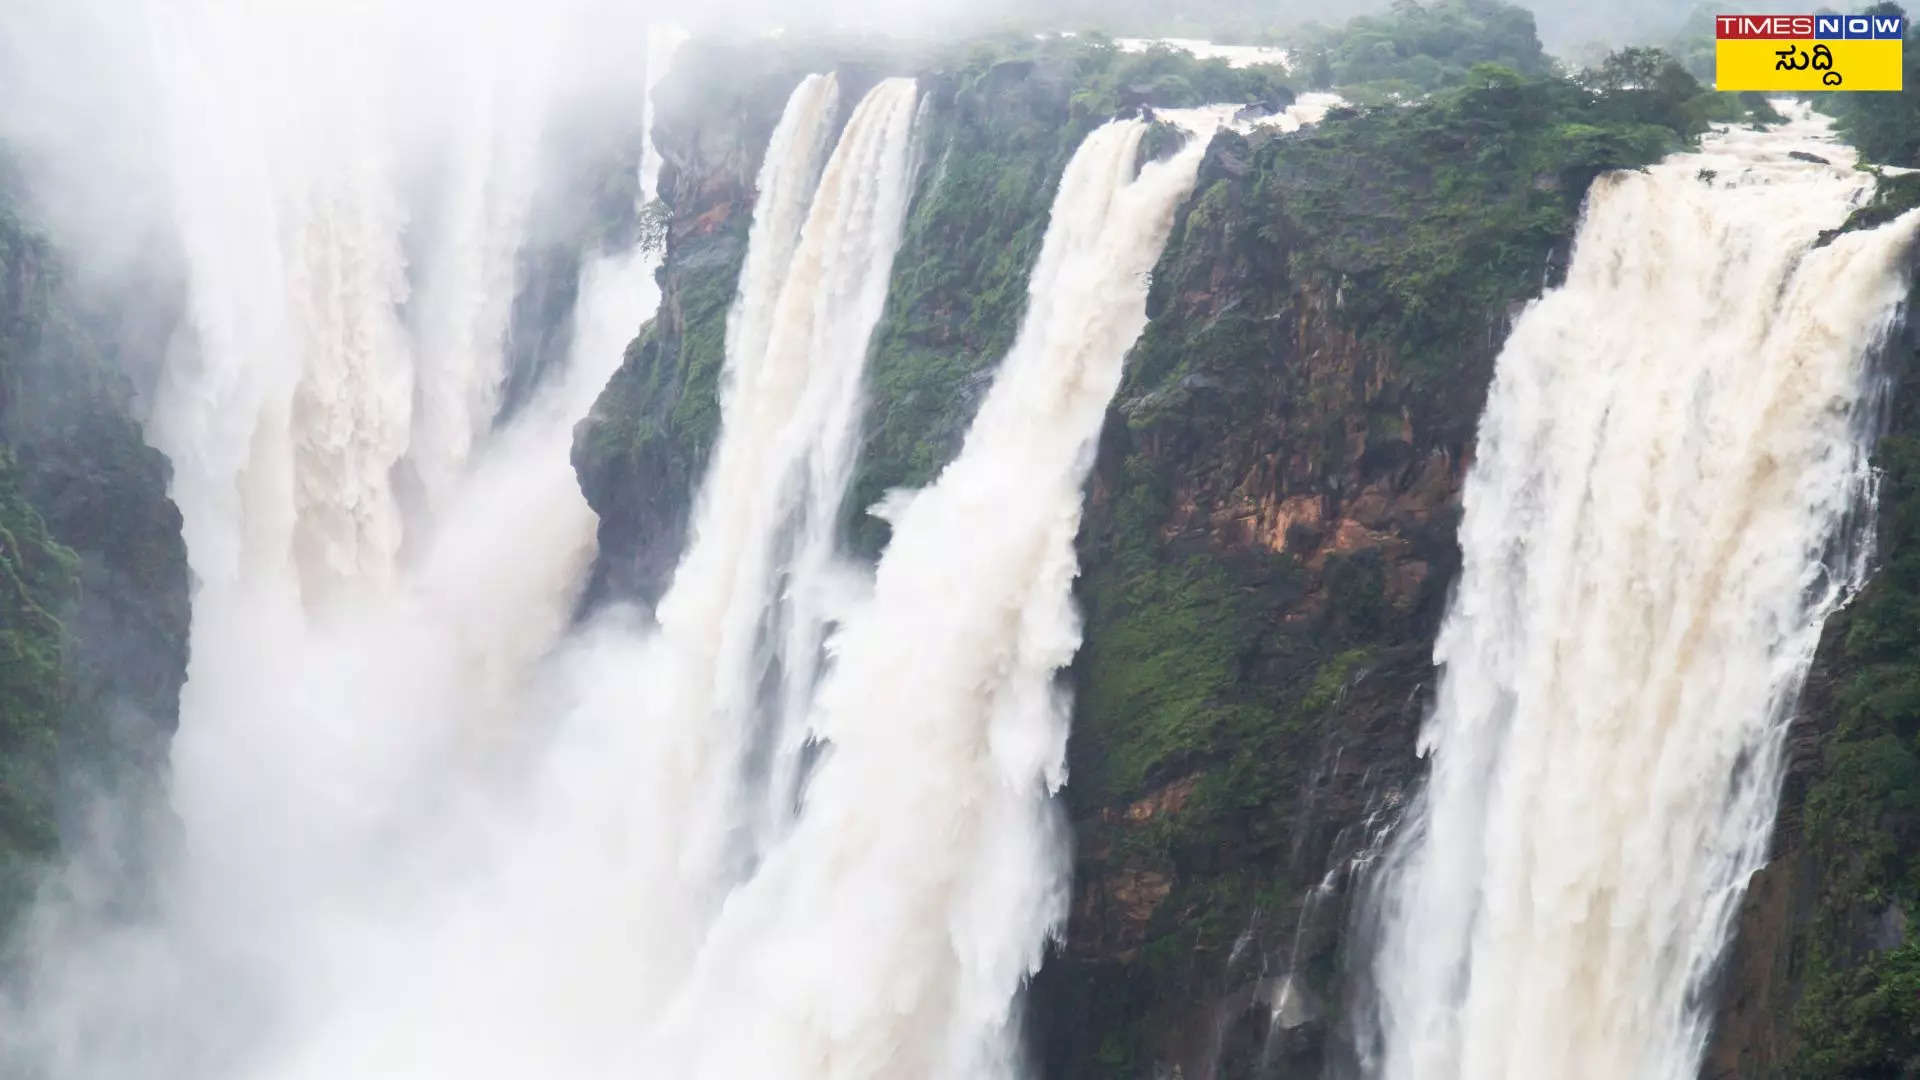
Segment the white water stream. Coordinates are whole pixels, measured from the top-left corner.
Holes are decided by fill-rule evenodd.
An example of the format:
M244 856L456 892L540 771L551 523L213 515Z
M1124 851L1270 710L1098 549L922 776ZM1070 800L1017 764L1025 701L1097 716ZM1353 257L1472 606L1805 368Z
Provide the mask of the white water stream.
M1872 186L1822 120L1795 106L1792 122L1772 132L1725 132L1646 171L1603 175L1592 188L1566 283L1525 310L1500 356L1464 497L1463 572L1434 655L1445 673L1421 746L1433 758L1429 787L1404 824L1384 884L1383 943L1375 963L1382 1056L1372 1065L1389 1080L1693 1080L1704 1048L1711 1004L1704 991L1748 878L1765 857L1781 781L1781 745L1823 622L1862 573L1859 526L1871 504L1872 360L1904 298L1916 217L1812 247ZM1835 164L1789 159L1797 149Z

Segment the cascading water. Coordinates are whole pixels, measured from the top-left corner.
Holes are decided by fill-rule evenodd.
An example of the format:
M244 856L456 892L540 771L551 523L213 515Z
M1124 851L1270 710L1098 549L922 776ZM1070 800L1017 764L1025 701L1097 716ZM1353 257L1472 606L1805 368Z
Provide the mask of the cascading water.
M783 745L773 769L781 793L792 787L793 738L756 730L761 684L776 643L768 639L784 611L799 634L818 636L818 617L799 616L775 594L778 541L791 529L799 529L802 558L789 564L788 596L810 600L831 555L830 543L851 467L867 341L881 313L910 190L911 134L918 92L912 79L885 79L862 99L822 172L814 164L838 91L831 75L812 76L797 89L770 150L741 287L730 317L722 397L723 429L698 498L687 551L657 609L660 631L655 660L660 722L687 729L692 773L689 850L708 860L752 855L740 850L736 829L766 827L766 816L743 809L770 789L737 770L755 737L771 738ZM792 198L793 191L811 191L811 202ZM783 806L791 796L775 793L771 802Z
M272 1075L282 1069L247 1057L296 1036L293 1016L319 1026L377 957L397 950L402 916L458 878L482 828L459 808L487 786L488 746L525 713L536 666L566 631L595 531L566 459L572 431L655 303L654 256L615 251L589 257L575 322L590 329L509 422L493 427L515 253L525 242L536 179L527 155L560 94L552 60L585 53L506 8L479 5L464 30L466 48L441 71L411 46L445 28L327 19L281 21L273 11L203 8L149 13L158 125L191 292L186 334L162 378L148 435L170 455L195 577L193 655L171 766L181 840L143 923L101 926L52 904L40 912L32 1012L0 1018L0 1054L69 1077ZM403 507L394 477L411 470L426 499ZM395 146L408 140L434 167L409 173ZM631 103L635 112L661 70L650 66ZM376 57L388 47L417 60L406 67Z
M1823 622L1862 572L1857 524L1870 505L1875 382L1870 363L1904 299L1915 217L1813 246L1873 185L1803 106L1771 133L1724 132L1646 171L1603 175L1591 190L1567 281L1521 315L1499 360L1464 498L1462 578L1434 654L1445 675L1420 748L1433 759L1428 789L1403 825L1383 881L1377 1046L1361 1048L1371 1071L1390 1080L1536 1080L1540 1078L1687 1080L1695 1076L1710 1022L1707 983L1748 878L1764 859L1777 802L1784 735ZM1811 150L1835 165L1787 157Z
M406 456L420 483L426 518L444 507L467 462L496 415L505 374L500 343L506 333L514 286L514 259L525 232L535 173L531 133L538 129L525 88L490 76L504 67L511 72L512 46L502 42L481 42L479 54L466 57L464 87L472 95L458 112L445 172L451 178L444 198L431 208L424 262L446 271L427 276L412 298L411 338L415 341L414 418ZM488 48L504 50L506 55L487 55Z
M1199 135L1166 160L1138 165L1145 121L1115 121L1085 139L1060 182L1021 329L957 458L927 490L886 499L895 537L871 580L835 547L860 431L862 373L917 175L920 96L913 79L883 79L847 111L835 76L808 76L792 93L764 157L740 281L725 336L721 423L681 564L652 616L617 608L571 625L595 526L568 467L570 437L658 298L651 252L583 250L571 353L502 419L503 344L546 177L537 156L565 97L555 85L579 46L534 34L511 3L481 3L442 63L432 17L363 39L359 23L218 6L150 12L161 136L193 308L157 395L150 437L171 456L195 574L193 656L173 761L180 842L142 919L101 923L53 904L38 913L31 1001L0 1017L0 1054L75 1080L377 1076L1012 1077L1019 1069L1014 1003L1065 916L1068 871L1058 807L1068 712L1057 678L1080 641L1070 590L1083 486L1124 355L1145 324L1146 279L1226 109L1163 112ZM659 163L641 158L643 202Z
M560 641L593 523L568 473L567 433L619 359L591 327L618 320L593 308L629 267L621 252L587 265L570 370L480 446L403 592L328 632L303 631L288 647L311 670L299 697L319 699L315 722L372 708L356 694L396 696L418 709L398 747L376 743L377 763L343 757L329 773L347 806L319 816L347 821L303 886L318 896L277 897L288 913L267 926L298 941L273 958L275 977L299 977L278 1011L298 1020L248 1074L284 1078L348 1075L628 1075L653 1062L648 1019L676 989L732 883L747 869L739 856L755 792L745 762L757 736L755 686L769 648L766 625L779 604L775 542L817 505L837 508L851 451L866 339L880 311L910 187L916 88L911 79L883 80L855 108L835 146L836 79L814 75L797 87L769 145L729 347L724 427L684 561L650 631L616 624ZM534 776L499 804L468 808L482 758L455 752L436 786L428 754L472 742L477 713L531 749ZM567 999L529 1012L521 995L528 986L556 987ZM568 704L546 725L528 725L530 704ZM425 782L429 794L403 806L394 799L403 781ZM527 687L535 661L558 646L535 691ZM203 875L208 888L236 869L229 860ZM447 836L399 827L419 817ZM352 693L317 685L336 678Z
M828 749L807 784L804 811L753 878L732 897L659 1034L657 1051L683 1075L714 1078L777 1075L818 1078L1011 1076L1018 1053L1009 1020L1015 995L1066 914L1066 866L1053 792L1063 782L1068 706L1054 679L1080 642L1070 591L1083 483L1126 350L1145 325L1145 276L1164 245L1178 201L1191 189L1208 137L1195 138L1173 158L1135 170L1143 121L1113 121L1087 137L1066 169L1031 283L1028 313L957 458L924 491L891 495L882 511L895 527L868 598L829 642L832 659L811 718ZM724 1036L709 1027L721 1012L729 1017ZM1217 115L1193 118L1209 135Z

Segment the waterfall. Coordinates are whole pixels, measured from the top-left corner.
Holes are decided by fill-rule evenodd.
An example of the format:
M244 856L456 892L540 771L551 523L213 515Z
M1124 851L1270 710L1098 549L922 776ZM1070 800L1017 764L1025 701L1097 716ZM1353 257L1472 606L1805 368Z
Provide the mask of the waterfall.
M595 363L593 371L579 373L579 394L566 410L570 415L579 416L604 386L638 328L656 308L660 299L655 274L662 258L659 251L644 251L637 246L625 252L601 252L582 267L569 363L576 369L583 363ZM685 31L669 27L649 27L647 65L649 88L642 111L644 137L639 172L639 203L636 214L656 197L661 162L650 137L654 112L650 87L669 65L674 54L687 37Z
M1060 678L1081 640L1071 592L1083 492L1124 357L1145 325L1147 281L1226 108L1161 112L1196 135L1168 159L1139 164L1146 120L1113 121L1087 136L1066 166L1032 276L1028 311L956 459L925 489L884 499L894 537L876 568L844 559L838 540L861 435L864 372L915 187L926 106L914 78L882 78L855 101L835 74L799 79L767 144L723 346L718 430L672 582L651 613L616 604L575 621L595 530L568 463L572 435L656 305L654 253L581 241L571 351L502 412L507 336L529 251L551 248L543 197L561 186L543 155L580 112L641 110L672 37L650 51L644 93L579 103L565 85L577 48L511 3L483 0L455 26L412 14L294 0L292 11L152 3L140 28L158 75L151 103L191 308L155 395L151 438L171 459L196 585L191 662L171 761L178 841L161 858L149 911L100 915L54 897L33 913L28 1001L0 1000L0 1056L31 1074L86 1079L320 1080L340 1076L638 1076L1009 1079L1022 1071L1016 1003L1066 916L1070 868L1060 807L1069 709ZM648 146L634 165L646 203L662 163ZM685 213L670 243L710 225Z
M769 759L755 846L763 849L791 817L808 730L805 712L817 678L821 646L828 623L842 605L844 579L837 544L842 509L852 477L860 416L862 378L870 336L882 313L917 162L909 132L919 116L913 79L884 80L857 108L821 182L781 303L766 368L793 368L803 355L825 359L803 388L783 438L782 471L771 478L791 525L783 561L784 586L776 608L769 657L780 665L780 684L766 738Z
M917 90L911 79L886 79L864 97L833 141L837 80L812 75L794 90L766 150L728 357L722 431L701 494L687 553L651 627L615 613L577 635L542 637L548 657L527 688L493 688L484 665L462 670L456 688L496 707L502 738L516 740L524 781L494 802L456 758L455 810L429 818L455 837L377 837L398 856L374 864L401 877L403 886L357 881L345 912L309 925L338 954L289 965L321 986L338 979L351 993L305 990L289 1011L298 1020L255 1073L280 1080L348 1075L646 1075L660 1060L649 1048L656 1017L676 993L733 885L750 870L756 777L748 767L764 714L753 692L782 594L774 570L777 542L802 515L808 463L819 454L849 454L859 378L904 218ZM527 608L571 597L564 580L522 584L524 570L481 577L497 553L552 562L568 549L552 522L592 526L567 471L566 437L520 439L510 430L494 434L473 476L496 466L514 478L443 532L420 591L456 617L432 628L457 640L480 634L487 658L524 639ZM571 423L593 393L572 399L573 371L546 404L537 399L517 415L515 425L553 414ZM582 378L600 384L618 356L596 358ZM436 681L417 694L438 710L450 688ZM530 1008L530 987L549 987L551 996ZM507 643L483 640L504 628ZM500 520L524 523L502 534Z
M495 425L514 254L528 244L538 171L528 159L569 90L554 59L583 55L550 25L489 4L475 8L451 57L424 48L445 26L373 19L282 20L273 12L204 6L140 13L156 81L154 131L187 274L190 309L157 391L148 436L170 456L195 580L191 662L170 766L179 842L169 846L146 920L101 924L58 900L89 885L71 881L35 914L34 997L25 1016L0 1009L0 1056L68 1077L274 1075L298 1071L261 1062L329 1026L340 1006L443 909L496 825L472 805L496 796L508 744L531 739L532 689L567 630L592 550L595 523L567 462L572 432L654 306L657 256L633 250L586 253L573 350L510 419ZM643 85L611 84L637 116L671 55L672 36L660 40ZM425 498L406 506L400 476L412 470ZM652 172L644 152L634 165L650 198ZM385 49L410 57L409 66L384 64Z
M1192 187L1207 137L1134 174L1144 122L1112 121L1086 138L1065 170L1032 279L1027 314L957 457L926 490L891 495L881 510L895 527L867 597L829 642L832 664L813 703L812 724L828 747L807 784L804 811L755 876L730 898L655 1044L678 1076L967 1077L1013 1076L1017 1053L1010 1015L1016 992L1067 914L1067 863L1054 793L1063 781L1068 707L1056 677L1080 643L1071 594L1082 487L1124 354L1145 325L1145 278L1167 237L1177 204Z
M1873 186L1820 121L1798 105L1782 129L1720 133L1646 171L1602 175L1591 190L1567 280L1523 312L1499 358L1463 500L1461 576L1434 653L1445 675L1420 745L1433 764L1426 791L1401 827L1382 886L1376 1074L1394 1080L1694 1078L1711 1022L1710 977L1748 878L1764 860L1778 799L1785 732L1824 622L1862 574L1860 522L1870 512L1876 385L1872 362L1904 299L1915 217L1815 246Z
M830 121L839 101L837 76L816 74L805 77L791 95L775 128L756 181L756 196L747 252L726 326L723 402L731 402L739 386L760 364L772 332L771 321L828 151L833 133Z
M779 541L797 526L820 561L828 557L832 532L850 471L868 338L879 318L904 218L910 182L910 146L917 91L913 79L885 79L861 99L823 169L818 162L838 91L835 76L810 76L795 90L768 151L740 286L729 318L722 392L722 429L697 498L687 549L657 610L659 629L645 662L650 678L649 722L678 731L677 749L665 752L678 765L662 782L676 792L684 825L683 870L694 889L718 887L744 871L759 845L746 835L767 822L755 805L779 802L747 759L768 738L760 692L775 645L769 632L787 606L779 588ZM821 564L790 564L788 595L805 597ZM783 790L792 784L790 765L780 770Z
M429 210L430 235L422 245L425 265L437 271L423 274L423 286L413 297L412 337L416 341L414 419L406 457L419 479L427 517L446 506L452 489L496 413L505 376L500 342L506 333L515 284L514 259L525 232L535 173L532 133L538 128L523 87L494 76L511 57L481 53L463 58L463 87L471 94L456 116L444 174L448 177L443 199ZM510 44L495 42L481 45L508 51Z

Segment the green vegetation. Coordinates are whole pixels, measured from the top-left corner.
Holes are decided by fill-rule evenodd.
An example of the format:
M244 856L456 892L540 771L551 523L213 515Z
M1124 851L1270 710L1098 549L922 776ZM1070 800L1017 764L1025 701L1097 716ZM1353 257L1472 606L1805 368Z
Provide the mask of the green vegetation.
M1336 30L1312 23L1293 34L1291 45L1309 84L1314 89L1340 88L1354 100L1378 101L1393 97L1414 97L1441 88L1466 83L1474 66L1488 62L1531 76L1545 76L1554 69L1536 34L1533 14L1525 8L1497 0L1395 0L1389 12L1355 17Z
M30 897L36 868L57 849L58 837L53 821L56 762L60 732L69 702L65 663L66 630L57 614L70 606L78 584L75 555L53 539L40 516L20 490L18 465L10 453L0 448L0 927Z
M1588 183L1602 171L1642 166L1679 147L1705 126L1686 106L1699 92L1692 79L1656 54L1634 54L1579 82L1555 77L1532 78L1492 64L1475 67L1468 82L1411 107L1385 106L1336 115L1320 126L1257 152L1251 202L1282 210L1254 226L1265 242L1281 242L1295 229L1305 242L1293 256L1294 270L1324 277L1342 288L1341 320L1367 338L1395 345L1434 381L1458 381L1458 342L1469 342L1489 309L1539 290L1548 257L1570 234ZM1622 71L1649 68L1660 74L1652 87L1630 85Z
M1875 168L1876 186L1874 193L1867 202L1853 210L1839 228L1823 233L1816 246L1824 246L1836 236L1848 232L1875 228L1893 220L1908 211L1920 206L1920 173L1887 174Z
M23 493L21 469L12 452L0 442L0 931L31 894L36 868L57 849L58 836L53 823L58 735L67 704L65 629L59 615L69 607L76 584L74 557L51 536L42 517ZM27 375L22 358L38 344L48 301L47 290L33 281L32 270L46 255L44 242L23 228L6 203L0 200L0 281L19 280L11 295L0 294L0 414L20 398Z
M131 411L132 388L125 372L157 358L167 343L114 332L115 313L89 308L67 281L49 244L16 217L0 181L0 936L31 888L37 867L64 841L55 828L78 791L113 794L117 805L88 817L89 835L117 848L116 900L135 895L148 855L150 799L157 799L168 735L177 721L178 694L186 663L187 571L179 514L167 497L168 463L144 443Z
M31 895L38 867L57 850L58 836L54 823L55 783L59 736L70 700L63 615L71 606L77 584L75 556L57 541L22 489L25 476L14 454L0 441L0 932ZM19 282L10 290L0 290L0 417L22 396L31 377L24 358L39 347L51 290L36 280L36 269L47 256L45 242L23 228L9 207L0 201L0 282Z
M1835 117L1838 132L1858 149L1865 162L1909 167L1920 166L1920 31L1909 18L1903 52L1905 66L1903 90L1897 93L1879 92L1817 94L1817 105ZM1907 14L1898 3L1884 2L1865 7L1864 14Z
M1201 61L1184 52L1159 48L1128 54L1097 35L1069 40L1012 39L976 45L953 71L934 76L934 127L927 134L928 157L896 260L886 313L873 334L868 370L867 442L850 497L853 545L869 556L878 552L886 536L886 524L863 513L890 487L924 485L955 452L992 368L1011 344L1026 306L1028 281L1064 165L1086 133L1117 112L1141 106L1182 106L1223 99L1288 103L1293 97L1274 68L1231 69L1224 61ZM1181 136L1161 125L1142 144L1145 157L1167 152Z
M624 359L575 433L571 457L583 492L600 519L601 557L596 564L593 596L612 591L652 599L663 587L683 530L694 486L719 427L719 389L727 316L735 294L752 215L754 182L767 141L790 93L807 72L833 68L821 56L844 54L856 67L872 50L843 41L756 40L743 43L701 38L686 43L655 95L659 113L654 132L672 163L662 177L661 200L641 209L634 222L641 245L664 249L668 270L661 275L663 294L658 314L626 348Z
M1800 1050L1792 1075L1810 1080L1906 1076L1920 1066L1920 936L1908 921L1920 914L1920 430L1908 405L1898 432L1882 440L1876 458L1884 476L1880 507L1883 562L1873 580L1831 629L1822 662L1838 679L1826 711L1834 726L1824 745L1819 776L1807 793L1803 813L1804 844L1819 872L1812 920L1800 945L1806 989L1794 1021ZM1902 400L1910 403L1920 387L1907 386Z
M719 423L718 382L724 359L724 331L744 253L744 216L731 221L737 242L708 264L688 268L677 276L675 315L682 334L671 339L661 319L648 324L626 350L626 358L594 405L596 416L582 426L575 458L602 462L619 457L632 462L673 458L690 475L717 435Z
M1086 768L1074 772L1074 802L1091 808L1124 802L1218 751L1230 735L1248 735L1274 723L1275 704L1258 694L1230 701L1233 688L1241 683L1242 658L1261 637L1272 612L1299 599L1300 571L1289 556L1251 557L1243 580L1236 580L1210 551L1166 552L1154 537L1168 510L1165 479L1143 457L1131 457L1123 464L1128 474L1083 555L1098 571L1089 576L1085 599L1099 629L1086 640L1078 667L1082 695L1077 711L1097 724L1099 752L1081 756Z
M953 93L928 136L930 151L894 267L886 312L871 338L868 370L867 440L851 495L853 543L868 554L878 553L886 534L886 524L863 513L890 487L924 485L955 451L985 384L981 378L1010 346L1026 304L1028 277L1047 224L1052 197L1073 146L1093 126L1091 115L1066 124L1073 68L1051 55L1011 59L988 53L952 75Z
M1393 783L1432 674L1427 657L1457 555L1447 479L1429 480L1420 463L1465 454L1511 305L1538 293L1567 249L1588 184L1604 169L1642 167L1699 133L1698 85L1658 53L1634 53L1577 81L1480 64L1460 83L1408 105L1345 109L1294 135L1218 136L1152 280L1149 324L1130 358L1082 533L1082 598L1088 632L1075 668L1078 693L1066 800L1080 831L1082 881L1119 873L1163 874L1171 885L1145 925L1137 959L1084 977L1080 1022L1098 1033L1091 1045L1058 1054L1084 1077L1150 1077L1162 1065L1151 1034L1175 1029L1190 1006L1234 985L1224 970L1237 936L1257 919L1288 935L1332 841L1317 815L1351 823L1363 812L1350 788L1322 795L1327 755L1342 747ZM1326 516L1254 542L1239 522L1257 499L1304 501ZM1298 955L1307 994L1336 1001L1337 932L1309 938ZM1128 807L1177 786L1190 791L1180 811L1135 822ZM1312 1039L1280 1072L1317 1075ZM1361 492L1387 507L1359 509Z
M1710 0L1693 5L1679 31L1662 46L1703 85L1713 85L1716 65L1716 49L1713 20L1717 15L1731 12L1722 5ZM1740 13L1749 13L1745 8ZM1753 13L1761 13L1756 8Z
M1367 105L1396 102L1479 81L1477 66L1492 63L1529 79L1548 79L1560 73L1559 65L1541 50L1529 11L1497 0L1398 0L1387 14L1357 17L1336 30L1311 25L1298 33L1294 44L1306 82L1314 88L1337 88L1350 100ZM1707 28L1703 66L1700 40L1693 32L1673 42L1669 50L1634 46L1594 56L1591 69L1578 74L1578 81L1610 101L1615 113L1687 133L1702 129L1707 122L1774 122L1780 118L1762 94L1714 94L1701 88L1712 79L1711 13L1697 16L1687 24Z
M1078 86L1070 99L1074 117L1104 119L1124 109L1141 104L1172 107L1186 107L1220 102L1267 103L1277 108L1291 103L1294 97L1285 68L1263 65L1235 68L1222 59L1199 60L1185 51L1159 44L1138 52L1122 52L1098 35L1089 35L1078 43L1083 50L1077 58Z

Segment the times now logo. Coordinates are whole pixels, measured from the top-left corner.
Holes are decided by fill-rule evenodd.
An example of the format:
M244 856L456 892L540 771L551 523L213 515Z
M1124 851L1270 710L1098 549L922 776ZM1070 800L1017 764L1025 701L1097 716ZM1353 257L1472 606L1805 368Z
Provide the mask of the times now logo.
M1715 29L1717 39L1901 39L1904 29L1904 18L1896 15L1757 15L1717 15Z

